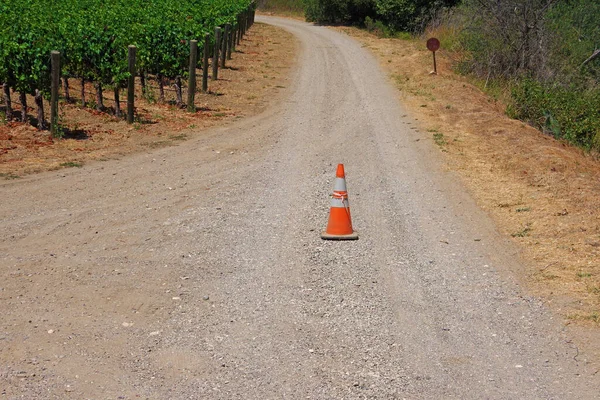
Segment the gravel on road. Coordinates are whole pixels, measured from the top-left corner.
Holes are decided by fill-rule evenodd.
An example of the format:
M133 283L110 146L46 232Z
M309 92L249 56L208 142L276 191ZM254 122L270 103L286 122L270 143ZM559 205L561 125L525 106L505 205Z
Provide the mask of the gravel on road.
M0 389L5 398L298 399L596 399L600 390L597 364L574 344L542 303L522 292L512 276L520 267L514 248L500 236L451 173L445 170L433 145L409 127L415 122L405 113L394 90L371 55L349 37L320 26L271 17L257 17L259 21L286 28L300 40L301 48L293 81L274 107L260 115L173 147L73 170L52 172L0 184L0 298L3 316L0 322ZM337 164L344 163L354 227L361 233L358 242L321 241Z

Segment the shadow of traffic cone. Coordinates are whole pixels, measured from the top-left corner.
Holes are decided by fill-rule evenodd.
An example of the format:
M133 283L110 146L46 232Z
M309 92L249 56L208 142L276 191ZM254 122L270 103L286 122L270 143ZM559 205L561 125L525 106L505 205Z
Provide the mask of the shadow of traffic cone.
M350 212L348 197L346 186L344 168L343 164L338 164L333 194L331 198L331 203L329 221L326 230L321 235L321 239L332 240L354 240L358 239L358 234L353 231Z

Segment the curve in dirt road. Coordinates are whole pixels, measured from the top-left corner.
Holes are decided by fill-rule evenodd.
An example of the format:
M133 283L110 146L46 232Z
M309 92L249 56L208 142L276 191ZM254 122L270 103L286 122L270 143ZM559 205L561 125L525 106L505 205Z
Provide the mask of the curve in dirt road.
M256 19L291 31L300 41L298 64L289 88L275 107L262 115L225 128L217 129L179 146L74 170L54 172L1 184L0 287L3 315L0 325L0 388L7 398L88 398L255 399L281 398L534 399L595 399L600 390L598 369L571 342L541 302L522 293L509 272L519 267L513 249L496 234L493 227L449 172L445 171L430 143L421 140L374 58L352 39L329 29L287 19L260 17ZM351 242L322 242L336 164L344 163L355 228L360 232L360 240Z

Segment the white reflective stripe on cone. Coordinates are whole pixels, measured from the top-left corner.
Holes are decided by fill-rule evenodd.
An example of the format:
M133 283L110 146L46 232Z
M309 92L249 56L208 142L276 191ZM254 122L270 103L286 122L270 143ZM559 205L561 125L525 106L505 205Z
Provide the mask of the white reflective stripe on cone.
M331 200L331 207L342 208L349 208L349 202L347 198L344 199L340 198L332 197Z
M345 192L347 191L346 187L346 183L344 178L336 178L334 187L334 191L341 192Z

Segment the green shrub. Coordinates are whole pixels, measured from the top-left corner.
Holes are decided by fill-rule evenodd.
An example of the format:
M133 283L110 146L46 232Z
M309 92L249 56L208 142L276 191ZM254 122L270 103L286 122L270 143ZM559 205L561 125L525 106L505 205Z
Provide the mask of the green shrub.
M430 21L435 18L440 11L457 4L459 0L376 0L376 11L379 18L385 22L392 30L399 31L422 32Z
M376 0L305 0L305 16L308 21L326 24L349 24L362 25L367 16L375 17L374 6Z
M509 116L526 121L541 130L558 138L562 138L587 149L600 149L600 90L590 89L583 91L577 85L568 87L545 85L533 79L525 78L515 84L511 92L513 101L506 110Z
M375 20L368 16L366 16L364 23L365 27L368 31L373 33L380 37L390 37L394 35L393 31L381 21Z
M259 0L257 3L257 8L264 11L269 11L284 12L296 14L304 12L304 0Z
M351 24L364 26L368 25L375 30L383 32L383 26L388 31L388 35L396 31L422 31L430 20L435 17L440 10L457 4L459 0L305 0L305 11L307 20L320 23Z
M600 58L582 64L596 48L600 34L600 4L595 0L574 0L551 3L546 0L507 0L502 2L489 0L465 0L458 12L465 22L459 37L459 46L464 56L457 65L460 72L472 74L488 84L514 82L511 91L511 103L507 109L509 115L527 122L547 133L587 149L600 149Z
M553 73L552 78L563 83L572 83L586 85L597 85L600 78L600 58L582 66L582 64L593 52L599 44L600 32L600 25L598 21L600 17L600 2L588 0L572 0L567 2L560 2L550 9L547 15L547 27L554 32L550 40L549 49L550 58L549 63Z

